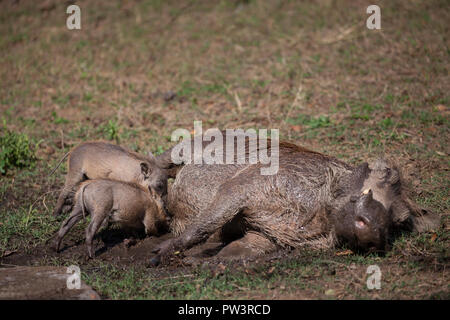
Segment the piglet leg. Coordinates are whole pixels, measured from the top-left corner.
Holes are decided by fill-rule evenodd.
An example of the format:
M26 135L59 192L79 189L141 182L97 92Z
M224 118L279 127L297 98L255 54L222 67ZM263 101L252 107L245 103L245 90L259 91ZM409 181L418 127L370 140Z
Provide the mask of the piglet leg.
M63 222L56 239L56 251L58 252L60 248L61 244L63 238L67 233L77 222L83 218L83 214L81 206L78 202L74 208L70 216Z

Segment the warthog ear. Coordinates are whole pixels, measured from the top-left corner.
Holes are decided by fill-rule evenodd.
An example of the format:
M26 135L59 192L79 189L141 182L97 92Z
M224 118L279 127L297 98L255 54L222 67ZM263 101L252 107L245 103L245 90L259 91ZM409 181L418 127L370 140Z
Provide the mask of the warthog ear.
M337 175L333 170L327 169L329 178L331 176L330 188L332 197L336 199L338 198L345 197L351 194L355 193L359 191L370 172L369 167L367 163L363 163L351 170L347 170L344 174ZM354 202L360 195L354 195Z
M421 209L421 213L420 215L416 215L412 217L414 229L412 230L419 232L423 232L437 229L439 227L440 221L440 217L436 214L424 209Z
M373 172L375 177L378 179L381 184L386 183L391 185L395 185L400 179L400 174L398 169L394 162L390 160L384 158L380 158L370 164L370 168Z
M385 170L385 175L384 177L386 182L392 185L396 185L400 180L400 174L398 170L395 166L391 166L393 167L387 167Z
M400 198L393 202L391 207L392 213L393 222L396 227L400 229L418 232L423 232L433 230L439 227L440 221L440 217L436 214L425 209L421 208L411 200L404 195Z
M156 158L152 152L150 151L148 151L148 154L147 154L150 159L154 161L156 160Z
M147 163L143 162L141 162L140 165L142 174L143 174L145 178L148 178L150 173L150 170Z

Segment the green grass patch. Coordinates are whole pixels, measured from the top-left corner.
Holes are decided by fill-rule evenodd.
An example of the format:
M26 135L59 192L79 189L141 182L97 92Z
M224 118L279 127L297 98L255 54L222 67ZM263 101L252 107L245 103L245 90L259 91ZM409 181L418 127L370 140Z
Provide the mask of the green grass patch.
M300 114L295 118L288 118L287 121L289 124L298 125L304 125L311 129L323 128L331 126L332 122L328 116L323 116L323 115L316 117L311 116L302 114Z
M194 83L190 81L183 81L180 87L177 91L177 95L181 97L191 98L202 95L207 94L220 94L225 96L228 94L227 85L226 83L222 83L202 84Z
M374 117L374 113L379 110L382 109L382 105L361 104L355 104L351 105L351 119L368 121Z
M116 120L109 120L108 122L103 124L99 126L98 132L102 134L105 139L110 140L114 140L118 142L119 142L119 126Z
M69 120L66 119L57 115L58 114L54 111L52 111L53 122L56 124L65 124L69 123Z
M37 146L26 134L14 132L4 128L2 135L0 137L0 171L3 175L9 170L16 168L34 167L36 161L35 150Z

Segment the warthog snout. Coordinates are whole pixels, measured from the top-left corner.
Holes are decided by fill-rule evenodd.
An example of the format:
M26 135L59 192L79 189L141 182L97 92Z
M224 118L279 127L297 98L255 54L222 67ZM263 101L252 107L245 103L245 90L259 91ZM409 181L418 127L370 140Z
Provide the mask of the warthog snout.
M355 220L354 224L355 228L355 233L357 237L359 246L368 249L373 247L380 250L384 250L387 241L386 236L388 229L392 222L389 212L384 207L381 203L373 199L373 195L372 190L368 189L363 192L363 193L356 202L355 207Z

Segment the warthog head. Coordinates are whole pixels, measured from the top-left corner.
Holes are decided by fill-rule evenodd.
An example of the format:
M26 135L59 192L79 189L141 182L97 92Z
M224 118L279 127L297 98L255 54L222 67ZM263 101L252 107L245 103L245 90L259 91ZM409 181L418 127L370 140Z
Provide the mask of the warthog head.
M339 219L336 219L335 228L338 239L348 244L352 247L360 249L371 249L384 250L389 239L389 235L391 231L392 223L392 214L378 201L373 198L373 190L367 189L358 196L352 196L348 202L336 214Z
M360 180L358 187L345 196L346 202L338 209L331 209L337 238L351 247L366 250L387 250L396 234L403 230L412 231L423 231L436 227L439 221L438 217L420 208L407 197L398 168L384 159L380 159L369 165L359 166Z
M142 184L144 185L148 185L148 187L154 190L158 195L162 196L166 195L167 191L167 181L168 177L167 174L167 170L161 167L156 157L150 152L148 152L148 157L147 155L148 163L144 162L141 163L141 172L144 180Z

